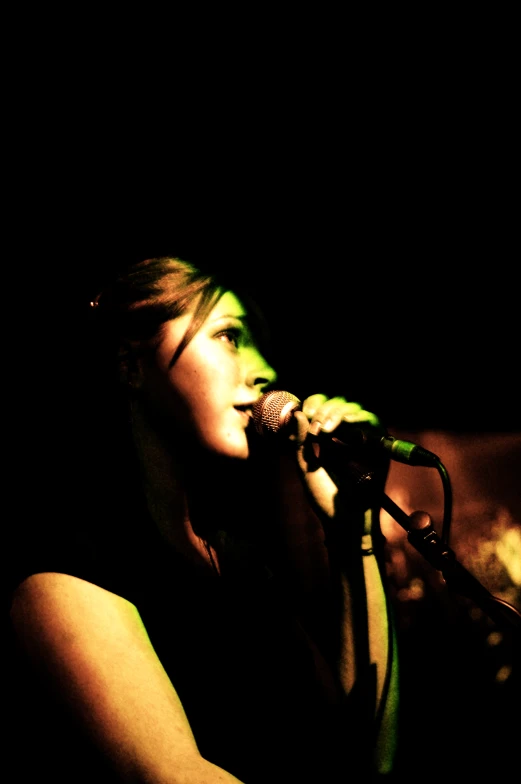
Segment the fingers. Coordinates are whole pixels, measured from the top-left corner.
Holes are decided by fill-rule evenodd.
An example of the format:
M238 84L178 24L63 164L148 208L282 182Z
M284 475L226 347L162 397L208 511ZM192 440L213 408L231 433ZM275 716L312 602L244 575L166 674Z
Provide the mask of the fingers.
M328 399L326 395L320 394L315 394L306 398L303 402L302 406L302 410L310 421L312 419L318 409L327 402Z
M332 432L343 420L351 423L364 422L377 426L380 422L376 415L362 408L359 403L347 401L344 397L336 397L328 398L324 395L316 394L309 397L303 402L302 410L309 422L309 432L313 435L318 435L319 431Z
M313 500L313 504L319 515L329 520L343 513L345 499L351 498L352 490L352 481L344 470L337 472L334 459L330 462L327 458L327 445L323 453L324 442L328 444L330 440L317 437L322 432L331 433L343 422L363 422L379 426L379 420L376 415L362 408L360 404L339 396L329 398L325 395L317 394L310 396L303 401L301 410L294 410L294 418L297 424L292 440L295 442L297 463Z

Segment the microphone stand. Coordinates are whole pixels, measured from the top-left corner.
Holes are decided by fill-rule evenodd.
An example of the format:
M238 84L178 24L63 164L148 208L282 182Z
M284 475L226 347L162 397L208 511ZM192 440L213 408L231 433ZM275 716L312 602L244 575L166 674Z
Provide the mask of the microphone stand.
M376 492L373 483L376 471L357 461L351 460L347 465L350 478L367 499L367 494L401 525L407 532L407 539L424 558L436 569L441 572L448 587L458 594L471 600L499 626L512 630L519 635L521 631L521 613L511 604L493 595L458 561L454 552L448 545L452 508L452 493L450 479L446 469L438 457L420 447L420 456L427 456L428 460L411 464L437 468L444 486L444 514L442 536L439 537L432 524L431 517L425 512L416 512L408 515L383 491L381 484ZM399 462L410 462L407 458L398 458Z
M424 558L436 569L442 573L448 587L458 594L471 600L500 627L514 629L519 633L521 629L521 613L509 603L491 594L456 558L454 551L443 542L434 529L428 513L407 515L395 502L382 492L381 505L407 532L407 539Z

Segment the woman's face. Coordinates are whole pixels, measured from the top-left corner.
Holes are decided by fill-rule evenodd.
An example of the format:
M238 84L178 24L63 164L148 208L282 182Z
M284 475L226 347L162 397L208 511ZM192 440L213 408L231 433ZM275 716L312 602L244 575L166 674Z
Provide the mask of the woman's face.
M274 383L277 375L260 353L248 326L246 308L230 290L221 296L207 318L171 367L171 360L192 318L192 310L163 324L162 338L152 357L142 361L141 368L142 392L148 405L173 429L192 436L204 447L220 455L244 459L250 454L246 430L251 423L252 407L269 384Z

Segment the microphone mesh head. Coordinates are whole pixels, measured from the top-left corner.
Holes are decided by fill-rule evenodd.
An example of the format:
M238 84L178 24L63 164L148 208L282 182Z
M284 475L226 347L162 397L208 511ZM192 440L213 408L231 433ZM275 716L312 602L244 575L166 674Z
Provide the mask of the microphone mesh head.
M290 421L293 411L300 408L301 402L296 396L288 392L282 391L272 391L265 394L254 404L252 412L254 425L258 433L262 435L278 433Z

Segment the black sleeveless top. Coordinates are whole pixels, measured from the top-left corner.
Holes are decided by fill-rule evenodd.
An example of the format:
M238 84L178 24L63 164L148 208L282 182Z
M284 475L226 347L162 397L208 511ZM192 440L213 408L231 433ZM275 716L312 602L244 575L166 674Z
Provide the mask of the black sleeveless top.
M137 607L153 645L182 702L202 756L249 784L287 783L332 784L346 779L367 758L345 706L330 703L317 677L313 657L297 623L283 581L262 557L252 557L246 567L221 577L202 573L162 540L139 494L129 493L128 473L111 470L110 455L101 468L93 458L78 471L40 483L38 505L42 514L16 520L8 551L7 594L28 575L49 570L77 576L124 597ZM19 781L44 780L72 783L117 781L109 767L31 671L17 649L8 619L8 647L7 687L11 737L8 747Z

